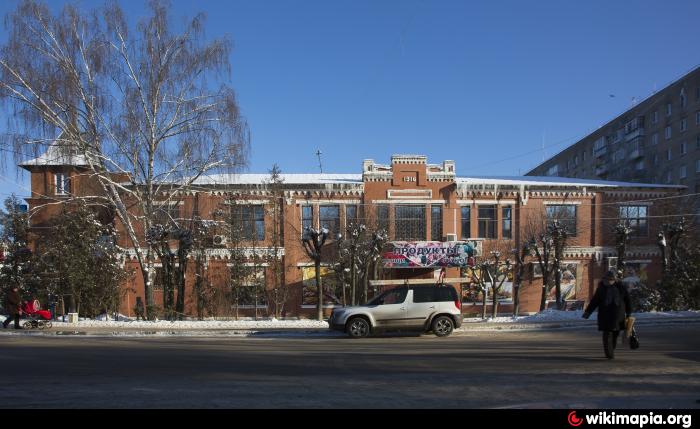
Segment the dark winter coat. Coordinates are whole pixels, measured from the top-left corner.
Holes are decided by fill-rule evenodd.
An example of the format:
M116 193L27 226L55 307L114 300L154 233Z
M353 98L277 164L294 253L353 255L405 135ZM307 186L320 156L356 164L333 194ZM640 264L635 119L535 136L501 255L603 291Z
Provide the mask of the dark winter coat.
M608 285L601 281L592 299L584 313L590 314L598 308L598 330L603 331L613 331L625 329L625 317L631 314L631 302L629 293L626 287L621 282L617 282L612 285Z
M21 299L19 293L11 289L7 293L5 303L6 312L11 316L17 315L20 311L20 307Z

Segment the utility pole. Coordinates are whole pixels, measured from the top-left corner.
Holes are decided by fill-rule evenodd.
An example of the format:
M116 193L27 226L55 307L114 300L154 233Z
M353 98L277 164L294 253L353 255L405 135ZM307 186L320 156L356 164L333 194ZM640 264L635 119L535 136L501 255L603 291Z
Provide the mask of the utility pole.
M322 153L319 148L316 153L317 157L318 157L320 173L323 173L322 166L321 157Z

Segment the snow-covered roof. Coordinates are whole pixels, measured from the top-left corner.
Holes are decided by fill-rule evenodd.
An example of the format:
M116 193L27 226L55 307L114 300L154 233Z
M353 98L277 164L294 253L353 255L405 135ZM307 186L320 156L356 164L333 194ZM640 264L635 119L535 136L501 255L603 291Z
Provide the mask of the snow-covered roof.
M535 186L578 187L584 186L605 187L663 188L672 189L684 189L684 186L596 180L587 179L555 177L519 176L472 176L468 177L458 177L454 180L459 184L488 185L503 185L518 186L522 185ZM295 185L308 184L312 185L325 184L353 184L358 185L363 183L362 174L333 174L327 173L317 174L285 173L280 175L284 184ZM194 185L257 185L269 183L270 178L269 174L250 173L252 174L212 174L202 176L195 181Z
M285 173L280 175L284 184L362 184L362 174L307 174ZM195 180L194 184L199 185L214 185L218 184L222 185L235 184L260 184L269 183L270 179L270 174L213 174L202 176Z
M84 156L73 153L64 145L66 144L59 143L59 138L49 145L45 153L36 158L21 163L18 165L22 167L41 166L63 166L67 165L74 166L87 166L88 164Z
M684 189L686 186L676 185L670 185L639 183L597 180L574 178L559 177L519 176L474 176L470 177L457 177L455 182L464 184L505 185L510 185L514 186L525 185L556 186L564 187L569 186L621 187L650 188Z

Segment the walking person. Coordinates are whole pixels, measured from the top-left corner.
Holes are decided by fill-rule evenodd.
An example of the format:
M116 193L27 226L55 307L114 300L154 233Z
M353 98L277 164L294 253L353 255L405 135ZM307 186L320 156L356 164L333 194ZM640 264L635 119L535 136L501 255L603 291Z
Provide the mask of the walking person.
M20 325L20 311L21 299L19 294L18 287L14 286L6 293L5 305L8 315L3 324L3 328L7 328L12 319L14 319L14 325L15 329L22 329Z
M588 319L593 311L598 310L597 322L598 326L598 330L603 332L603 343L605 355L608 359L613 359L618 337L621 330L625 330L625 319L631 315L631 302L629 294L623 283L619 281L615 270L609 270L604 276L588 306L584 312L583 317Z

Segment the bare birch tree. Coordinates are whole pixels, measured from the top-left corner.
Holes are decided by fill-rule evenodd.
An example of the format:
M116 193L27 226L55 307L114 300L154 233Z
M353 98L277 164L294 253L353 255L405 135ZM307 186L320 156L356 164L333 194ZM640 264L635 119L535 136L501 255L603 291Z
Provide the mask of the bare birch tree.
M234 91L229 87L231 42L226 39L204 40L204 14L190 18L181 29L173 26L168 15L169 6L166 1L153 0L148 3L149 14L134 27L128 24L122 9L115 3L87 12L69 4L54 16L44 2L25 0L6 17L8 40L0 48L0 96L11 113L8 136L19 153L39 152L50 141L71 155L80 157L89 168L87 173L99 183L99 195L86 195L114 208L139 262L144 280L147 305L154 305L151 284L155 251L141 235L152 226L156 214L205 173L239 168L246 163L249 143L248 127L240 113Z

